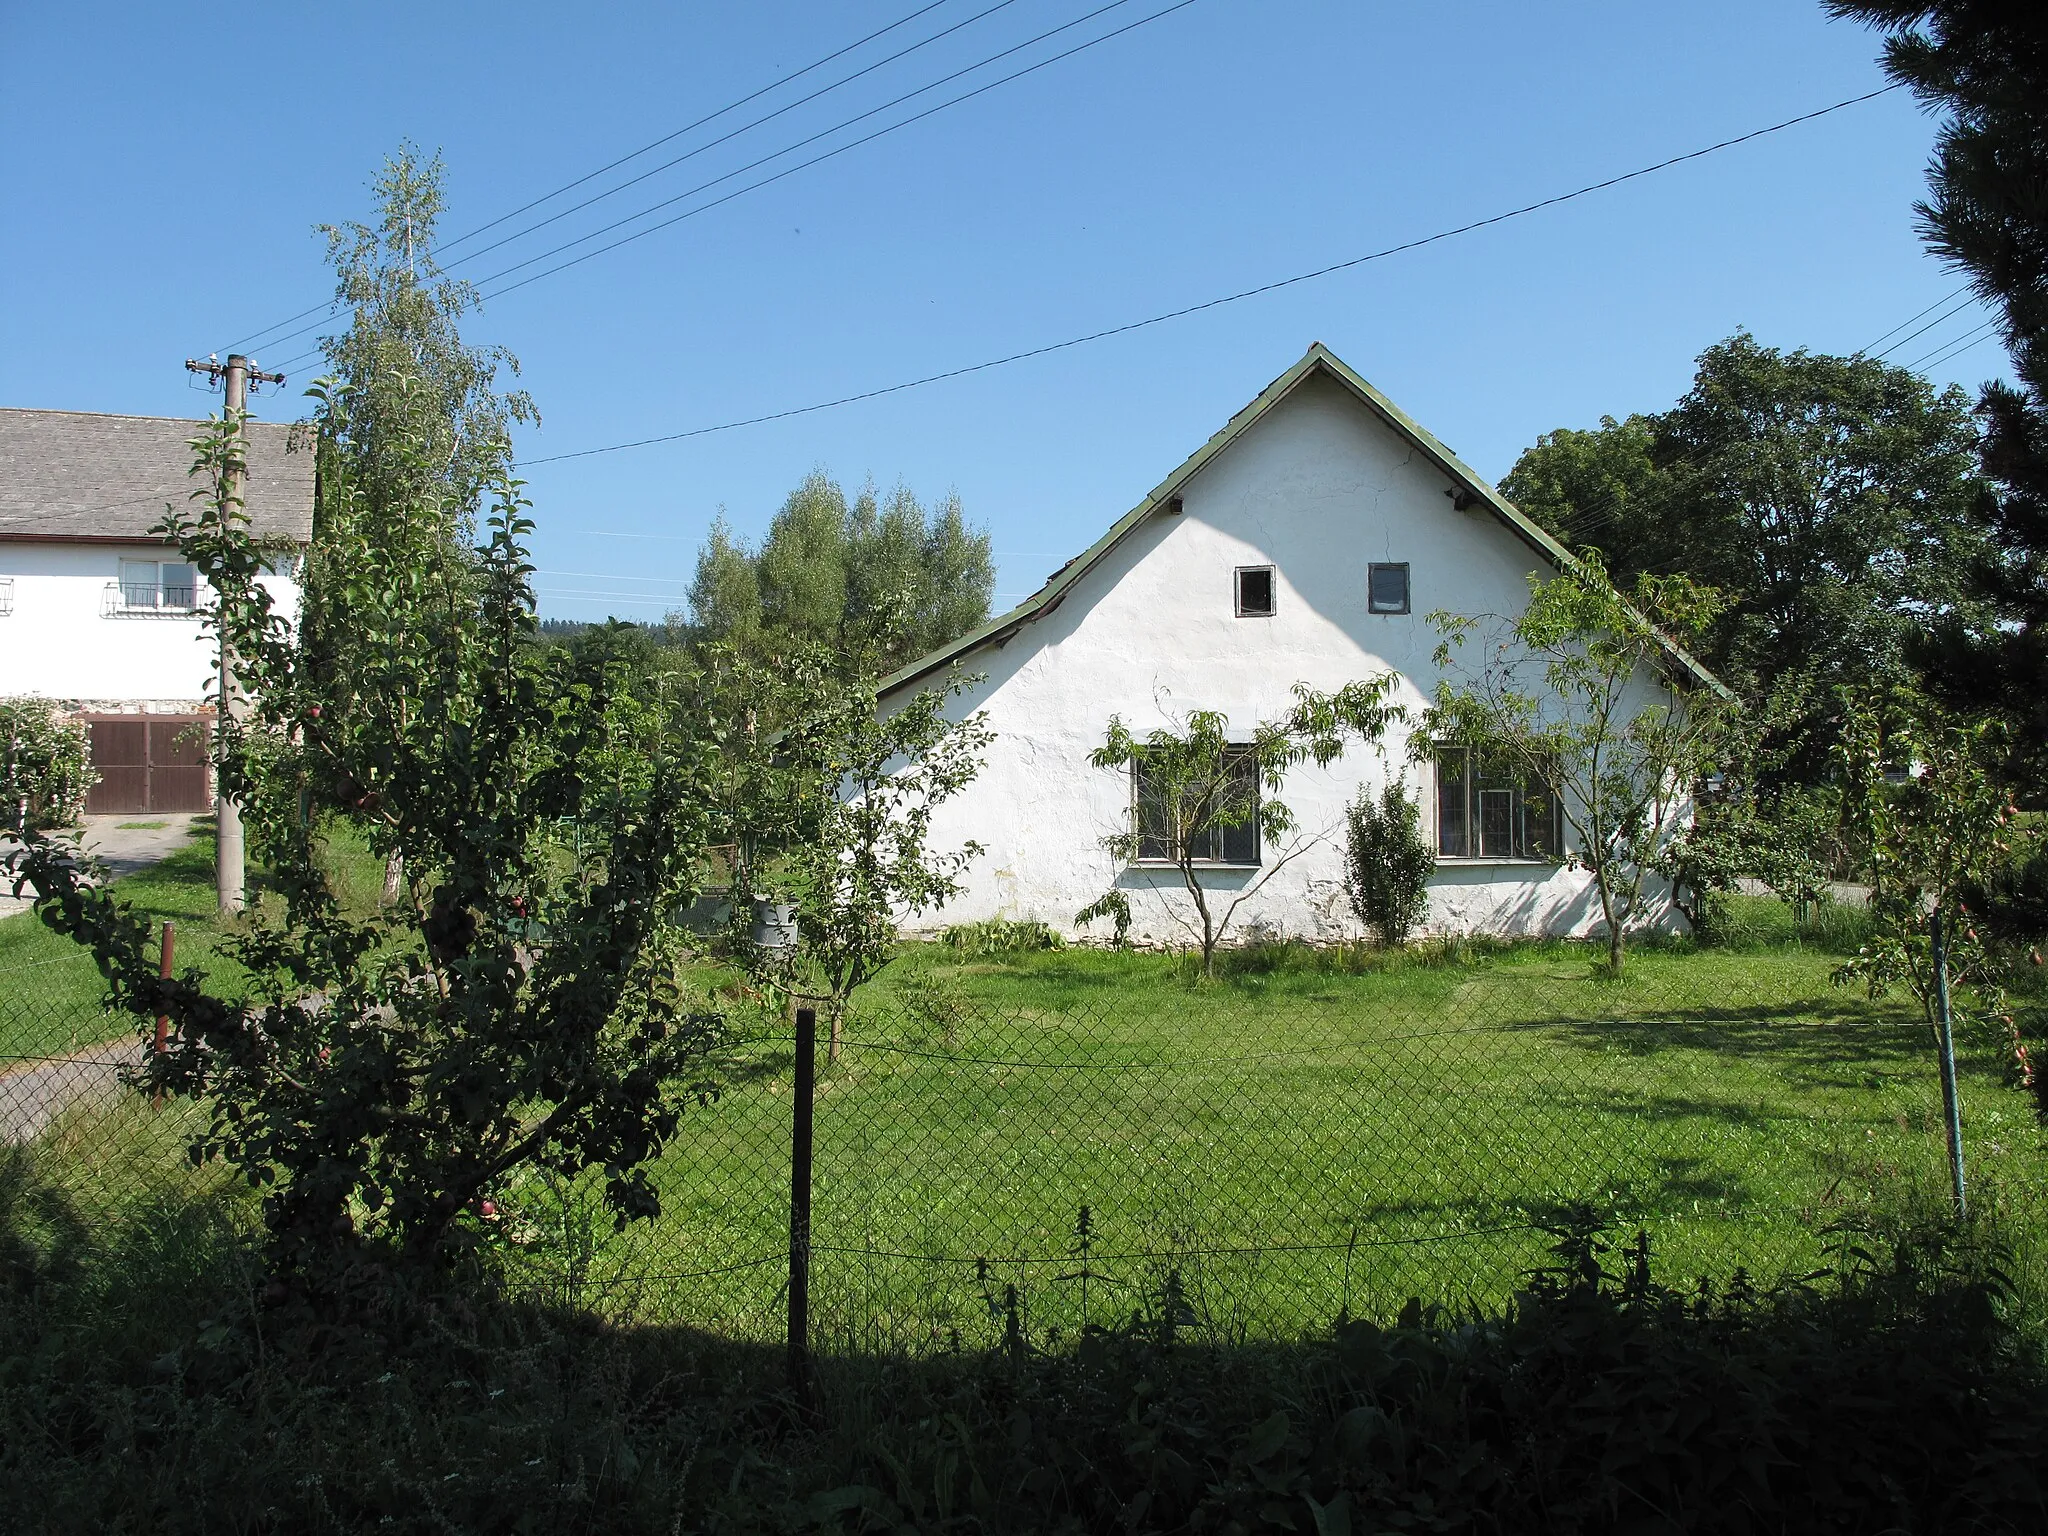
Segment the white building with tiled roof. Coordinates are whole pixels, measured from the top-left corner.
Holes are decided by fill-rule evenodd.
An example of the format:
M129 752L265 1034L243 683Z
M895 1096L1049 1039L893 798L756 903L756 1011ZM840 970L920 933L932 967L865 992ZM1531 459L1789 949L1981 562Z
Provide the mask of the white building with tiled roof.
M1223 712L1241 737L1289 710L1296 682L1327 692L1391 671L1412 724L1439 683L1433 609L1473 617L1521 612L1531 575L1552 575L1573 556L1387 398L1318 344L1025 603L883 681L881 706L954 675L974 678L948 714L982 713L996 735L978 779L935 814L935 846L982 845L959 900L919 920L924 927L1002 917L1039 920L1073 934L1075 914L1113 887L1125 895L1137 940L1186 945L1195 929L1191 902L1162 837L1147 833L1143 771L1091 766L1113 714L1141 737L1198 709ZM1376 748L1355 747L1327 770L1306 764L1289 776L1285 797L1302 832L1284 847L1263 847L1254 827L1215 830L1196 857L1206 897L1219 910L1242 898L1235 933L1339 940L1360 931L1344 896L1343 819L1352 796L1399 774L1422 807L1422 830L1436 849L1429 926L1437 931L1586 936L1601 923L1590 875L1571 858L1570 832L1554 794L1456 750L1409 742L1401 726ZM1645 703L1722 685L1675 646L1658 676L1646 669L1635 685ZM1131 860L1111 853L1111 839L1135 831L1141 840ZM1658 924L1680 921L1666 899L1649 891Z
M39 696L59 701L91 723L95 761L102 778L88 809L111 812L198 810L210 805L204 747L205 700L216 665L216 650L200 619L209 594L169 540L151 532L171 505L188 512L204 481L191 477L192 441L207 429L200 421L32 409L0 409L0 697ZM285 614L296 615L298 566L312 533L315 454L301 431L281 424L248 423L246 506L255 538L278 551L271 582Z

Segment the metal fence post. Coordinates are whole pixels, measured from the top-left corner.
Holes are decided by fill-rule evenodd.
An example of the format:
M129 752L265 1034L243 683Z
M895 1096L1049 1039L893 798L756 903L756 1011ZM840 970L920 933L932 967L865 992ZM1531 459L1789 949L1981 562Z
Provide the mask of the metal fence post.
M160 978L167 981L173 977L175 936L173 923L167 919L162 925L160 952ZM166 1054L168 1046L169 1016L160 1012L155 1019L154 1053L159 1056ZM153 1097L153 1103L160 1106L164 1097L160 1088Z
M1954 1209L1958 1221L1965 1220L1967 1213L1964 1165L1947 962L1944 912L1938 903L1932 912L1931 931L1938 1044Z
M787 1312L789 1386L799 1402L808 1406L811 1399L811 1367L808 1336L816 1033L816 1009L806 1006L795 1009L795 1052L790 1215L789 1278Z

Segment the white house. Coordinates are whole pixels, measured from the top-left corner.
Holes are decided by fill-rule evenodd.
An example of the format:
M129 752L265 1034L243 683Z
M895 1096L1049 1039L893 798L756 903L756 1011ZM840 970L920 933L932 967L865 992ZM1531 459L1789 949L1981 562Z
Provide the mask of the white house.
M217 664L215 647L200 623L208 592L168 540L149 532L171 506L191 511L193 440L207 429L200 421L29 409L0 409L0 697L43 696L87 719L100 780L87 805L95 813L210 809L206 744L210 708L205 701ZM268 581L285 615L297 617L299 560L312 536L315 453L286 425L249 423L245 501L253 536L276 552Z
M921 920L924 927L1001 917L1038 919L1072 935L1076 913L1114 885L1127 895L1137 940L1186 944L1191 903L1170 863L1112 858L1103 840L1131 827L1138 795L1132 772L1090 766L1113 714L1141 735L1199 708L1226 713L1236 733L1285 712L1297 681L1325 691L1390 670L1400 675L1398 700L1417 711L1438 681L1430 611L1507 615L1521 611L1531 573L1551 574L1569 555L1451 452L1318 343L1105 534L1018 607L884 680L881 706L953 675L980 675L948 713L984 712L996 736L978 780L934 818L937 845L983 844L960 899ZM1258 884L1237 915L1235 932L1329 940L1359 933L1342 890L1343 814L1356 790L1405 773L1439 857L1431 884L1431 928L1516 935L1587 935L1601 922L1589 875L1556 859L1567 833L1548 788L1477 776L1449 752L1411 762L1402 726L1377 748L1354 747L1326 772L1307 765L1291 775L1285 796L1309 847L1262 848L1254 834L1215 839L1202 879L1226 901ZM1639 678L1646 701L1676 687L1720 685L1674 647L1670 675ZM1663 899L1656 920L1680 921Z

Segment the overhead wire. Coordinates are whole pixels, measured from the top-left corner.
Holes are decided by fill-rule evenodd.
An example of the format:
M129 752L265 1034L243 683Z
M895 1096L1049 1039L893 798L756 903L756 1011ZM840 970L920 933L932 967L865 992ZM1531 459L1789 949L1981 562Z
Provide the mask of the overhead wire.
M1197 0L1178 0L1158 11L839 146L593 250L479 296L480 301L495 298L636 241L881 138L1184 9ZM1093 11L995 53L871 109L845 119L738 168L472 282L478 289L704 192L849 127L1121 7L1132 0L1111 0ZM272 340L275 345L319 329L320 321ZM317 354L308 350L293 361Z
M873 72L924 48L1013 4L1017 0L997 0L997 2L953 25L893 54L881 59L791 102L705 143L573 205L501 238L463 256L447 264L451 268L478 258L490 251L494 250L613 196L736 138ZM829 133L897 104L893 101L824 131ZM913 91L912 96L936 88L956 76L949 76ZM807 139L776 153L781 154L787 153L812 141ZM1005 55L1000 53L978 65L968 66L970 71ZM1104 7L1105 11L1130 0L1113 0L1112 4ZM1066 24L1067 29L1091 17L1084 17ZM749 166L730 174L743 174ZM1049 33L1031 41L1038 41L1053 34ZM1017 48L1026 47L1029 43L1017 44ZM898 97L897 102L910 98ZM688 196L692 193L685 193L678 196ZM655 204L657 208L667 204ZM1091 15L1100 15L1099 11ZM1011 49L1004 53L1016 51ZM812 138L824 136L820 134Z
M1158 11L839 146L727 194L528 277L482 294L483 299L494 299L650 235L860 147L1191 6L1197 0L1178 0ZM878 107L657 205L478 281L480 288L503 277L719 184L914 97L1125 4L1130 0L1112 0L1097 10Z
M1882 361L1909 342L1955 317L1976 302L1975 296L1971 295L1932 320L1901 336L1879 352L1870 355L1874 361Z
M1951 360L1990 339L2002 322L2002 316L1993 316L1959 336L1952 339L1924 356L1905 366L1912 371L1921 372Z
M947 4L950 0L931 0L927 4L849 44L806 65L674 131L652 141L549 192L435 247L436 251L451 248L532 209L755 100ZM224 350L234 352L276 330L324 310L331 311L338 300L330 299L247 335Z
M1591 195L1835 113L1903 88L1893 83L1830 105L1518 207L1297 274L1058 341L840 397L730 421L586 449L522 459L521 466L535 466L690 439L820 412L935 384L1094 343L1257 297L1445 241Z
M946 4L950 0L931 0L931 2L845 46L684 126L650 142L524 205L437 245L436 252L453 248L592 180L766 95L886 35ZM990 13L985 11L904 51L914 51ZM899 53L868 67L865 73L903 56ZM858 75L846 77L825 90L835 89ZM823 92L801 99L807 102Z
M1861 357L1869 354L1874 347L1890 338L1899 331L1969 290L1970 284L1964 283L1893 327L1853 353L1851 357Z

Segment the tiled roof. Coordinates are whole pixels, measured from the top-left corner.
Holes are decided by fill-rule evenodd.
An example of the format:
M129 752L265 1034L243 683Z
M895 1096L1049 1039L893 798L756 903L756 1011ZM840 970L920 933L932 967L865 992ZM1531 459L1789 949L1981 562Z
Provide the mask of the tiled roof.
M189 495L203 483L190 478L193 439L206 429L201 421L48 410L0 408L0 539L36 538L149 541L149 529L163 518L167 503L192 511ZM252 422L247 425L249 474L245 493L251 531L260 542L304 544L311 540L315 456L309 434L290 425Z

